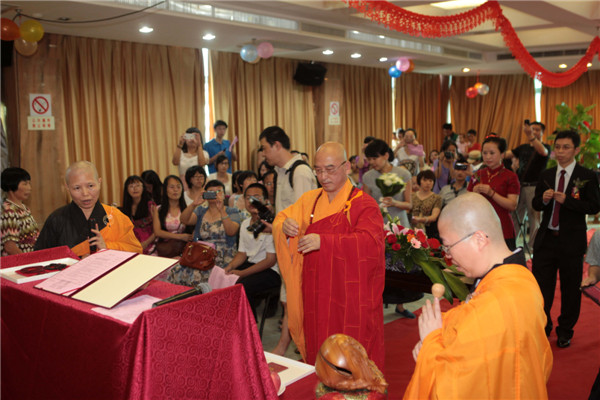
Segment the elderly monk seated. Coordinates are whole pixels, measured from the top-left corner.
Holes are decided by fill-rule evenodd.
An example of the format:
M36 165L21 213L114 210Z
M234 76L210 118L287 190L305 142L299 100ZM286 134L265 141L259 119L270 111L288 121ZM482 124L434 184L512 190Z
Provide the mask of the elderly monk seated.
M120 212L117 208L100 203L99 199L101 180L94 165L87 161L80 161L73 164L67 169L65 177L66 186L72 198L71 203L54 211L47 219L35 245L35 250L50 248L65 245L69 246L79 256L85 256L98 249L112 249L142 253L142 248L133 231L133 226L129 218Z
M475 278L474 290L465 302L442 315L438 298L434 298L433 306L428 300L419 319L420 341L412 351L417 365L403 399L547 399L546 385L552 368L552 354L544 329L546 322L541 292L531 272L520 263L525 262L520 250L512 253L505 244L499 218L488 201L480 194L468 193L456 198L443 209L438 222L439 231L446 253L466 276Z

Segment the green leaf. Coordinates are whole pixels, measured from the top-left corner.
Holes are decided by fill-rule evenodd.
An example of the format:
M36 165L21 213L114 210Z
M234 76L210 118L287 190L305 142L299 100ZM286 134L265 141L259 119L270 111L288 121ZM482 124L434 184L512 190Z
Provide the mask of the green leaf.
M424 273L428 276L432 283L438 283L443 284L446 289L444 296L452 305L453 303L453 299L451 294L452 292L450 287L444 278L441 270L438 266L433 263L429 261L425 261L420 264Z
M469 293L469 292L465 284L456 276L446 271L442 271L444 277L455 295L462 301L464 301Z

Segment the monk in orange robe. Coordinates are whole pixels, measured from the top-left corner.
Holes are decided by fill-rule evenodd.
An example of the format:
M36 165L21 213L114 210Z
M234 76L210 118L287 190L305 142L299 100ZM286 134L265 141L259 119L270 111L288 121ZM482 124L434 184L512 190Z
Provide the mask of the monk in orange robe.
M382 295L385 282L385 272L383 220L378 206L374 200L352 185L347 176L351 167L342 144L330 142L322 145L315 154L315 171L322 188L307 192L294 204L278 214L273 224L273 232L280 270L286 283L290 332L305 361L310 364L315 363L317 353L323 341L332 334L343 333L357 339L365 348L369 356L382 371L384 366L383 317Z
M442 314L437 297L432 305L428 299L419 320L420 341L412 351L417 365L403 399L548 399L546 384L551 373L553 357L544 329L546 322L541 292L532 274L524 265L525 259L521 249L511 253L504 241L500 222L492 207L482 195L469 193L456 198L443 209L438 222L440 236L444 243L445 251L464 274L475 279L475 289L464 303Z
M80 257L90 254L91 250L107 249L120 250L141 253L143 250L133 231L133 225L129 218L114 207L99 203L99 196L102 179L98 177L97 171L94 165L87 161L80 161L73 164L67 169L65 177L66 185L72 199L71 203L54 211L47 219L35 245L35 250L67 245Z

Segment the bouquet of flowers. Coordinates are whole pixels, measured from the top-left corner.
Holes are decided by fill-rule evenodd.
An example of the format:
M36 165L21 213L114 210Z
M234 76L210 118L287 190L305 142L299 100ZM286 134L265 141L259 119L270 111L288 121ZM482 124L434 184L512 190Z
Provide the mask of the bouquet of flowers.
M393 264L401 261L407 271L411 272L414 268L420 267L433 283L439 283L444 285L446 289L443 296L452 304L452 292L463 302L468 294L467 286L461 281L457 275L462 275L445 255L441 248L439 240L427 237L423 230L419 229L413 230L400 225L397 218L392 219L388 217L389 222L385 224L384 229L386 237L386 255L391 255L391 260Z
M406 184L397 174L391 172L380 175L376 180L376 184L379 189L384 197L389 197L393 196L402 191Z

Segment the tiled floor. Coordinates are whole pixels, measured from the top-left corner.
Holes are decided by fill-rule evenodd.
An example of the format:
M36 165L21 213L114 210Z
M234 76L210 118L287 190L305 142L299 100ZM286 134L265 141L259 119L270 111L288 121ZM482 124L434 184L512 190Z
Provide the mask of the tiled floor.
M281 317L281 306L274 317L267 319L263 333L262 343L265 351L271 351L277 344L280 338L279 321ZM395 305L391 304L386 308L384 308L384 323L391 322L399 318L403 318L399 314L395 313ZM421 299L415 302L405 304L405 308L411 311L414 311L418 309L425 303L426 299L431 299L432 295L428 294ZM300 355L295 353L296 348L293 342L289 347L285 355L286 357L298 360L300 359ZM592 217L588 221L588 228L600 229L600 224L594 224ZM522 247L522 238L518 238L517 245ZM261 315L261 306L259 306L258 315Z

